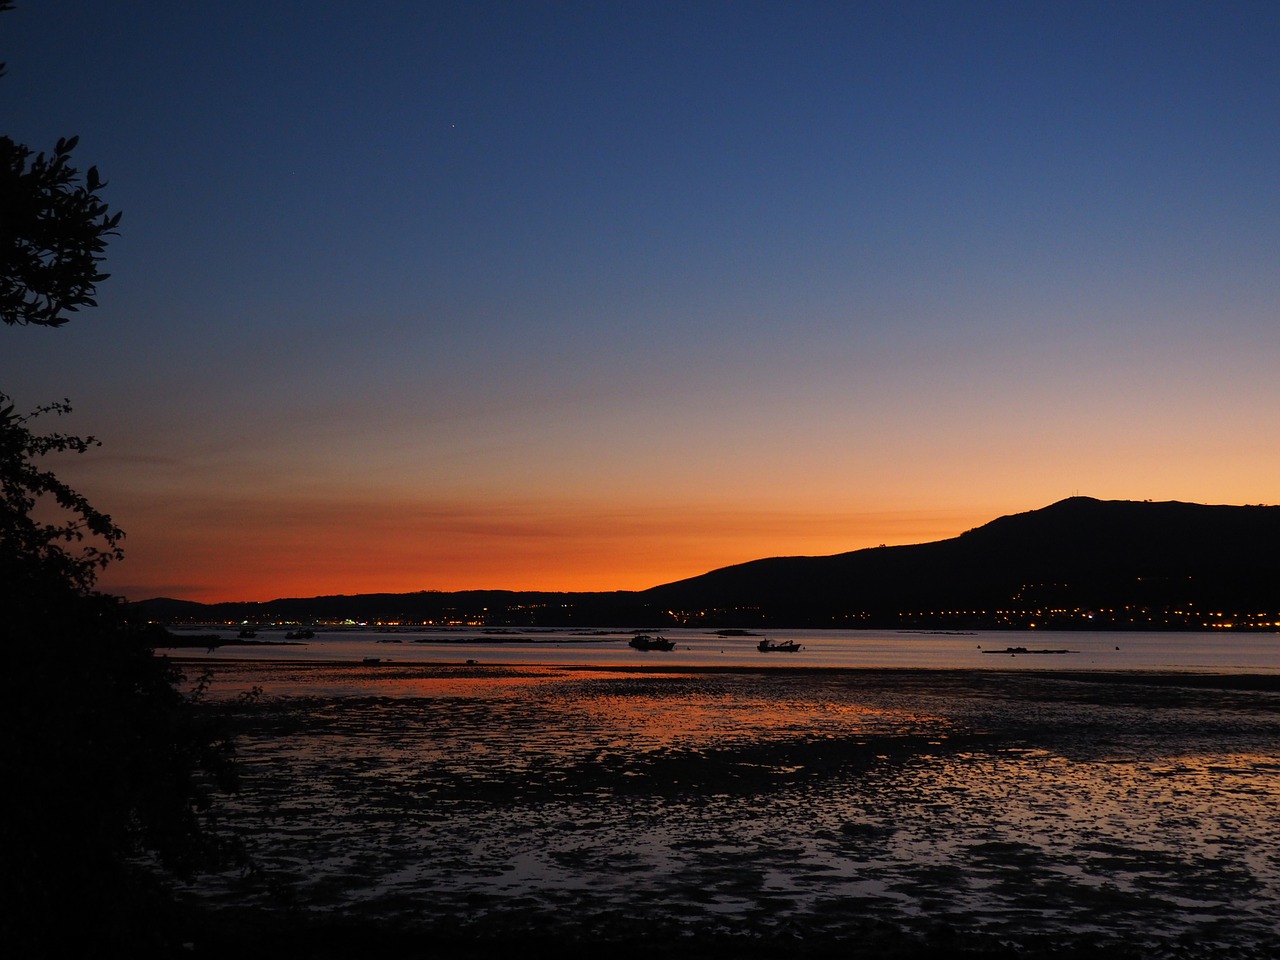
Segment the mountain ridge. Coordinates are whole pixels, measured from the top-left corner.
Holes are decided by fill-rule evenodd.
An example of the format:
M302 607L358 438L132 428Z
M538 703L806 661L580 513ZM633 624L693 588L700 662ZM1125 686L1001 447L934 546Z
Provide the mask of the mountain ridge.
M596 626L638 623L659 625L880 627L1009 626L1207 628L1248 615L1257 624L1280 619L1280 506L1211 505L1174 501L1106 501L1077 495L1034 510L1002 516L951 538L917 544L865 548L833 555L759 558L639 591L583 592L485 590L290 598L261 603L202 604L158 598L129 605L141 614L158 620L230 619L455 621L479 625Z

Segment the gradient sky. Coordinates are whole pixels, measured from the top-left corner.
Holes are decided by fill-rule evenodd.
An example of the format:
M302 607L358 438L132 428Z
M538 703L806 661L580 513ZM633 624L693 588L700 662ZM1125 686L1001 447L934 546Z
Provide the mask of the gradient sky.
M37 148L79 133L78 164L100 166L110 204L125 213L96 309L57 329L0 329L0 387L25 408L69 396L77 412L59 427L100 437L104 447L59 469L127 531L126 556L100 583L133 599L163 595L210 601L425 589L638 589L749 559L934 540L1069 496L1280 504L1280 13L1272 2L379 2L24 2L0 19L0 131Z

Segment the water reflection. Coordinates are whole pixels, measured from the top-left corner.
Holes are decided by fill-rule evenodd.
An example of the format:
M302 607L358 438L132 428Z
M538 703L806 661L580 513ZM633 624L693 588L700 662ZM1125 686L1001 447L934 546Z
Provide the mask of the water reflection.
M313 641L285 645L285 630L260 630L257 639L279 645L251 646L220 645L206 654L208 640L190 650L217 659L360 661L369 658L392 664L420 663L541 664L654 669L699 667L806 668L811 667L1036 670L1161 670L1280 674L1280 635L1260 633L1065 632L1021 631L979 632L973 634L838 630L780 630L767 633L775 641L794 640L802 645L798 653L763 653L755 648L760 635L726 638L704 631L685 629L664 632L677 645L673 651L638 651L628 647L629 628L587 636L570 631L545 631L527 635L486 636L474 631L443 632L399 627L396 632L330 628L319 630ZM198 627L178 633L191 639L215 634L228 643L236 638L237 629ZM1063 654L1004 654L996 651L1020 647L1030 650L1063 649Z
M1261 943L1280 935L1280 813L1273 801L1280 786L1280 707L1273 692L1112 683L985 671L636 671L594 668L440 666L386 669L225 664L214 688L262 685L264 701L239 710L249 787L236 812L253 832L258 855L310 905L357 905L375 913L493 919L518 902L561 923L599 915L750 930L789 924L817 935L841 935L868 918L1014 934L1099 932L1172 946L1184 941ZM229 881L206 889L209 896L242 897Z

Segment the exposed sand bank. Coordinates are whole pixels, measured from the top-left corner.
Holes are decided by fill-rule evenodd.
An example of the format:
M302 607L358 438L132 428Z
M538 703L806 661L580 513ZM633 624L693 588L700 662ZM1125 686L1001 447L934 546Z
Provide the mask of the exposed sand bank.
M1068 948L1117 956L1268 956L1280 933L1280 702L1275 678L893 670L613 670L447 665L369 669L363 665L215 663L215 696L262 686L262 699L237 707L247 788L232 806L269 884L214 878L198 890L205 901L356 925L395 938L425 937L454 956L548 936L560 944L627 944L733 955L934 956L971 951L1024 955Z

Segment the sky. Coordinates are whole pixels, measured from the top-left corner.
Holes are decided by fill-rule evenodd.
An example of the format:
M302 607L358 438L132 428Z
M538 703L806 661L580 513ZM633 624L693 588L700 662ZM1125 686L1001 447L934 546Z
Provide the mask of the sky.
M99 587L132 599L166 596L205 601L424 590L635 590L764 556L832 554L874 545L933 541L1077 494L1107 499L1280 504L1280 189L1280 14L1270 2L549 2L102 2L23 0L0 18L0 132L40 150L76 133L76 163L101 169L107 203L124 214L95 308L59 328L0 329L0 388L24 409L67 396L75 413L50 427L99 437L101 448L50 464L126 530L126 559L104 572Z

